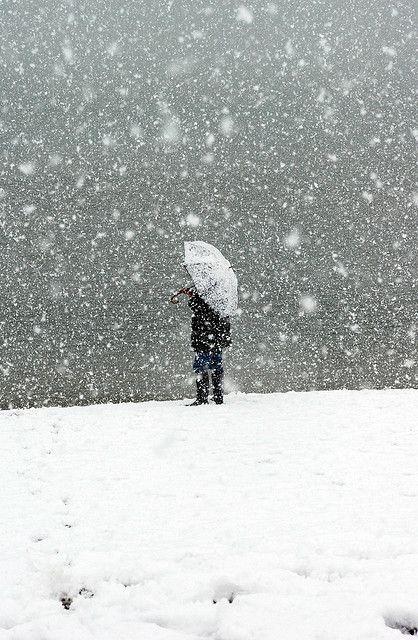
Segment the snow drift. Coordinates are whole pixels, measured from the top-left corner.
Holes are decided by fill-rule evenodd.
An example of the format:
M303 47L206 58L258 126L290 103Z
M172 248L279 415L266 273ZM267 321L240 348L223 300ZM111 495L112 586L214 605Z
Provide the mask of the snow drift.
M0 520L0 640L204 640L314 640L395 640L418 622L418 482L417 455L418 393L406 391L350 391L228 396L226 405L188 408L177 402L133 404L0 412L1 475Z

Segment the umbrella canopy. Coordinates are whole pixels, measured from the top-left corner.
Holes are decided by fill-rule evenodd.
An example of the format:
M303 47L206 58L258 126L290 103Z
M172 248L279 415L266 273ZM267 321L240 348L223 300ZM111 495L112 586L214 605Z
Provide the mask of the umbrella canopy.
M231 315L236 312L238 305L237 278L229 262L215 246L202 241L190 241L184 243L185 255L185 261L184 265L192 279L198 293L212 309L222 317Z

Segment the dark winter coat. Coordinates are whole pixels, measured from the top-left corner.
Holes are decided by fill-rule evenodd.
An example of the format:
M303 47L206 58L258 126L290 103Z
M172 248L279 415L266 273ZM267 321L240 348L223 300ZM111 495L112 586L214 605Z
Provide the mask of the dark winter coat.
M188 303L192 311L192 322L191 345L196 352L207 353L220 351L231 344L230 325L229 318L223 318L213 311L205 301L195 292Z

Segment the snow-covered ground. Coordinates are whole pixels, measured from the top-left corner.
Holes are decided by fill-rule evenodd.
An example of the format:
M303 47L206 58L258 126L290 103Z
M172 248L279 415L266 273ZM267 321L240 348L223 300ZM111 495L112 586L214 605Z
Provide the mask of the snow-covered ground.
M229 396L225 405L190 408L179 402L168 402L0 412L1 481L0 502L0 640L375 640L400 638L400 628L418 626L418 391L348 391Z

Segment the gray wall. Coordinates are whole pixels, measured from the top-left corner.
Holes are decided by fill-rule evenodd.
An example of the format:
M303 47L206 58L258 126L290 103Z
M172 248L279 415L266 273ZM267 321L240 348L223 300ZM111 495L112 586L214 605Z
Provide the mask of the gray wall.
M234 323L234 345L227 357L230 388L246 391L355 387L416 386L416 195L414 184L413 20L411 4L381 0L367 3L354 1L203 2L196 0L162 2L120 1L57 2L50 0L4 0L0 4L1 49L0 178L0 407L192 396L188 309L167 304L169 296L185 280L181 265L183 239L204 239L217 245L235 266L240 282L241 313Z

